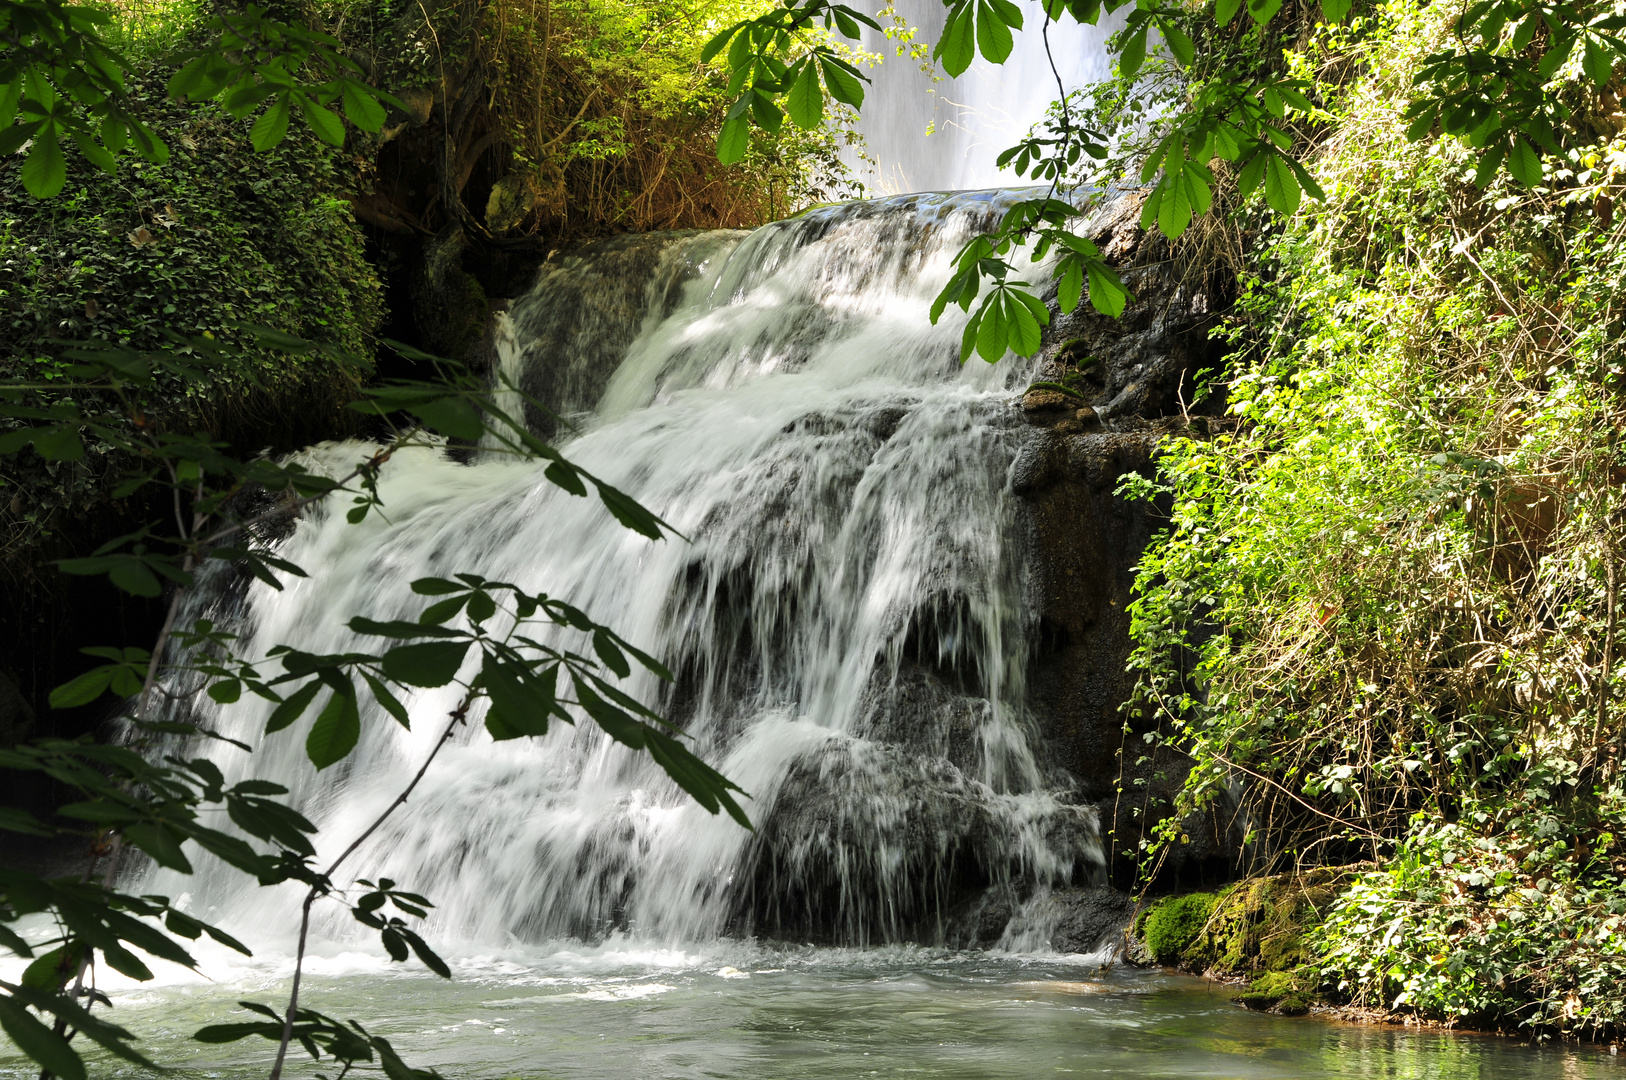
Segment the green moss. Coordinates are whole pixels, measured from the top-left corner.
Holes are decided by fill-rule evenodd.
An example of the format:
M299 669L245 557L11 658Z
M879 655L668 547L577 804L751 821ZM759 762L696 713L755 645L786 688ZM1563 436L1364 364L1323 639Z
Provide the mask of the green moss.
M1232 999L1248 1008L1260 1011L1273 1011L1286 1015L1303 1015L1317 999L1310 986L1300 974L1273 970L1249 982L1246 990Z
M1142 934L1148 949L1158 963L1175 963L1185 959L1186 953L1202 933L1218 899L1214 893L1193 893L1164 900L1149 911L1143 919Z
M1354 868L1322 868L1299 874L1287 874L1246 880L1213 893L1195 893L1163 900L1142 916L1139 932L1156 962L1227 977L1262 973L1295 971L1310 959L1305 939L1344 886L1353 879Z

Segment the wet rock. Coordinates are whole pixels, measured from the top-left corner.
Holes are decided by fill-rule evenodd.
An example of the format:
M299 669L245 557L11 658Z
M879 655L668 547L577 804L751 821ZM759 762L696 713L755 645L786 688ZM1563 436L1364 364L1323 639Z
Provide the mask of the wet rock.
M438 355L462 362L471 360L487 330L489 307L486 295L478 280L463 267L462 260L468 243L461 226L453 224L424 245L421 265L413 277L411 288L414 304L414 318L429 350Z
M1058 419L1075 411L1078 406L1078 398L1058 390L1046 389L1030 389L1023 397L1021 403L1025 418L1031 423L1043 423L1053 419Z
M1095 953L1106 949L1123 950L1130 938L1136 905L1132 897L1116 889L1102 886L1091 888L1056 891L1042 901L1051 924L1048 944L1054 951L1065 953Z
M0 669L0 747L10 747L28 737L32 732L36 719L33 709L10 674Z
M1120 319L1106 318L1084 304L1052 321L1037 380L1063 385L1080 397L1038 385L1021 399L1022 413L1034 430L1011 472L1013 489L1025 501L1038 555L1039 581L1031 600L1039 621L1039 646L1033 663L1030 698L1052 764L1077 778L1085 794L1116 810L1120 851L1135 852L1143 832L1167 815L1190 764L1181 754L1143 747L1134 719L1127 737L1137 752L1118 755L1126 740L1122 707L1136 681L1125 665L1131 650L1128 613L1136 565L1147 542L1166 521L1167 505L1126 500L1116 494L1126 474L1155 475L1154 456L1159 440L1174 432L1205 436L1212 415L1223 414L1223 401L1195 402L1194 374L1220 362L1209 336L1219 299L1212 289L1188 279L1161 236L1138 228L1139 193L1119 197L1085 227L1119 269L1135 298ZM1239 838L1221 810L1185 824L1189 842L1170 849L1161 873L1195 881L1229 877ZM1122 858L1117 872L1133 877L1133 860Z

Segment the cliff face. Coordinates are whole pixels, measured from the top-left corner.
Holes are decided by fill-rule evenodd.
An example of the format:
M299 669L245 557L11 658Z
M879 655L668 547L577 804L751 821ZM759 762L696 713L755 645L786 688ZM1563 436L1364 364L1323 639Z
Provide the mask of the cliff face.
M1119 196L1096 215L1088 232L1120 269L1135 298L1121 318L1110 320L1084 305L1052 323L1038 378L1063 389L1029 389L1019 404L1035 433L1014 468L1013 485L1028 507L1040 573L1035 605L1040 619L1040 645L1032 676L1032 704L1053 766L1067 770L1101 809L1103 829L1113 829L1114 878L1129 881L1140 836L1177 789L1189 763L1146 747L1141 726L1121 713L1136 680L1127 668L1133 572L1145 544L1164 521L1165 505L1127 499L1116 493L1125 474L1151 476L1158 440L1179 429L1205 429L1224 405L1215 399L1193 407L1197 374L1218 364L1218 349L1208 339L1221 298L1217 288L1197 279L1160 236L1138 229L1141 196L1133 193ZM1228 869L1225 822L1190 823L1191 842L1166 857L1165 871L1181 877L1221 877Z

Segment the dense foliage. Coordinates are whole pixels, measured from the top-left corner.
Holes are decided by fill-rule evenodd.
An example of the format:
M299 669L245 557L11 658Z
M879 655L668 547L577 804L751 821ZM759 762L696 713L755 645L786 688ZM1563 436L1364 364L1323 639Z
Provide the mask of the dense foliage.
M172 334L254 344L235 324L252 322L315 338L359 356L368 353L381 316L380 286L342 194L354 187L354 166L308 133L297 133L272 151L254 153L245 127L223 112L164 103L160 73L134 76L126 86L140 103L131 108L171 149L165 165L127 162L116 178L74 158L62 195L43 201L24 192L18 168L0 170L0 370L6 380L67 384L62 341L97 337L148 350L166 345ZM367 370L344 368L322 354L297 355L249 346L236 364L211 367L197 380L174 380L148 403L166 422L287 450L347 429L343 404L352 399ZM108 483L110 445L95 443L73 463L11 458L3 468L7 502L0 510L6 533L0 557L13 581L33 572L32 553L107 504L113 485Z
M1186 805L1228 805L1254 872L1369 858L1382 864L1341 896L1321 930L1316 968L1330 991L1365 1004L1532 1028L1607 1029L1622 1018L1623 819L1619 633L1621 344L1626 255L1614 209L1626 160L1623 118L1584 57L1570 56L1543 91L1565 105L1564 154L1544 157L1541 174L1489 179L1481 150L1449 135L1418 139L1406 95L1456 29L1454 14L1399 0L1342 30L1317 32L1287 62L1317 79L1316 149L1305 164L1328 196L1315 213L1260 226L1229 332L1235 351L1217 392L1232 419L1165 446L1156 490L1173 496L1172 527L1145 555L1134 612L1140 709L1193 758Z
M699 63L700 52L716 21L756 14L766 6L761 0L728 0L698 8L669 3L490 0L447 0L427 5L342 1L318 6L319 14L367 63L371 79L394 90L404 105L405 130L392 125L382 138L399 142L393 153L409 159L427 152L432 168L378 151L378 201L394 222L436 229L446 220L490 236L540 233L562 237L596 236L616 230L754 225L848 191L837 148L848 137L833 130L767 132L749 141L737 162L719 162L712 148L727 105L723 77Z

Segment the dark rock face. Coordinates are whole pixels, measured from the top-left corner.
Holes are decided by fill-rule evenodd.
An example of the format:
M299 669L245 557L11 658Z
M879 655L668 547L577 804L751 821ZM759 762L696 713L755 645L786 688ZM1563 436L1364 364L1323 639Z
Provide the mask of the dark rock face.
M1134 569L1147 542L1163 524L1167 507L1124 499L1115 493L1126 474L1153 475L1156 446L1166 435L1205 427L1223 403L1212 400L1193 407L1195 375L1201 368L1218 366L1219 354L1208 338L1215 298L1210 291L1185 282L1162 237L1139 230L1140 194L1122 196L1094 218L1087 231L1119 269L1135 298L1119 320L1102 317L1086 304L1052 323L1038 378L1053 385L1028 391L1018 405L1036 431L1013 471L1014 490L1027 502L1038 549L1040 640L1032 677L1032 703L1052 764L1071 773L1101 810L1103 835L1115 832L1113 879L1127 879L1143 829L1163 816L1189 765L1176 754L1150 752L1136 723L1127 734L1121 708L1134 687L1134 675L1126 670ZM1231 846L1225 821L1186 822L1190 842L1166 856L1163 872L1176 876L1224 876Z
M1126 944L1136 911L1136 904L1131 896L1108 887L1058 891L1033 906L1034 913L1050 923L1049 946L1063 953L1091 953L1106 949L1122 950Z
M534 286L510 307L517 341L523 343L521 390L562 416L594 407L649 315L666 316L681 302L683 286L698 274L697 266L684 256L725 242L736 233L669 231L616 236L552 256L537 271ZM558 417L527 403L525 420L532 431L551 437L558 425ZM567 363L547 362L556 356L569 358Z

